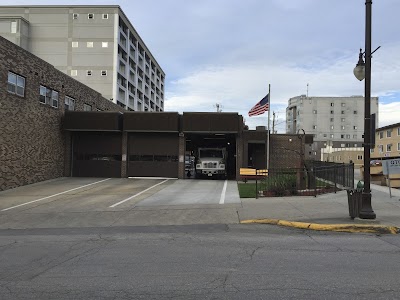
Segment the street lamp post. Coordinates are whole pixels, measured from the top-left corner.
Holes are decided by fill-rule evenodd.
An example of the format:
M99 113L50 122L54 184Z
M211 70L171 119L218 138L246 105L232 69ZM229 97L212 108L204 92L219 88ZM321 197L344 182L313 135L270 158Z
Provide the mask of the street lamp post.
M365 92L364 125L364 186L362 196L362 203L361 210L358 216L363 219L375 219L376 215L373 210L371 204L370 174L370 160L371 138L371 108L370 110L371 102L371 55L372 57L371 48L371 22L372 0L366 0L365 4L366 6L366 19L365 42L365 66L362 60L362 54L360 49L359 61L354 71L355 76L360 80L363 80L362 71L365 70Z

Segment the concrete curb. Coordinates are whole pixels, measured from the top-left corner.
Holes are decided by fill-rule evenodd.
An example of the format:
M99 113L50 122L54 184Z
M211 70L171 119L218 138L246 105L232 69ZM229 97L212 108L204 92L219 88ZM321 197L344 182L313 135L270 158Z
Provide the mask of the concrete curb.
M263 224L276 225L304 229L323 231L347 232L356 233L365 233L388 234L396 234L400 232L400 228L393 226L378 225L358 224L319 224L315 223L295 222L283 220L273 219L251 219L249 220L243 220L239 222L242 224Z

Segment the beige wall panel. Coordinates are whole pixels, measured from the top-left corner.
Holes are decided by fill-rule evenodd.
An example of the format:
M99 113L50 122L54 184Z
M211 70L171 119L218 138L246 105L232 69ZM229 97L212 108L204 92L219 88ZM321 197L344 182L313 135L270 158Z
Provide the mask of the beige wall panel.
M73 38L80 38L97 40L98 39L104 39L104 41L111 41L110 37L113 37L114 31L114 30L111 23L110 26L105 26L98 24L94 27L89 27L75 26L73 30Z
M109 68L107 69L111 76L111 70L113 63L111 57L102 54L98 54L92 53L90 54L75 54L73 55L72 64L74 66L79 66L84 67L82 66L100 67L104 67L103 69Z
M58 39L64 38L68 38L68 27L63 25L53 25L51 26L31 26L30 32L31 38L40 37L40 39L47 38L60 38Z
M64 24L68 23L68 19L70 16L70 14L64 14L59 11L52 13L47 13L47 9L45 15L41 14L36 14L31 12L29 15L29 22L32 23L43 25L44 24Z

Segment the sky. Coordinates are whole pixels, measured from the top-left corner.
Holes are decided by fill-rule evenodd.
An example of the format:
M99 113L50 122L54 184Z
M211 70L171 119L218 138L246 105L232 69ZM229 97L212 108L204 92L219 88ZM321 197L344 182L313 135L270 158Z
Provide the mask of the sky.
M267 94L270 84L271 116L275 112L275 128L280 133L285 133L285 111L289 98L305 94L309 96L348 96L364 94L364 81L357 81L352 72L358 60L359 49L365 47L365 0L180 0L78 1L2 0L1 5L119 5L166 74L165 83L165 111L189 112L193 111L212 112L217 110L217 103L223 112L237 112L242 115L250 129L268 124L267 114L254 117L248 117L248 111ZM400 38L398 20L400 9L400 0L374 0L372 7L372 49L382 46L372 57L371 96L379 96L379 127L400 122Z

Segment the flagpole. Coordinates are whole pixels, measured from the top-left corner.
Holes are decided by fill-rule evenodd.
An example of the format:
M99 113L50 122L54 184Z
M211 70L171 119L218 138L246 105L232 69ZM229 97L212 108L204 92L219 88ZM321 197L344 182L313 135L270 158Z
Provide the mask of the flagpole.
M269 160L270 152L270 116L271 104L271 100L270 83L269 86L269 91L268 93L269 97L268 101L269 100L268 118L268 127L267 144L267 169L269 169L269 164L270 158Z

